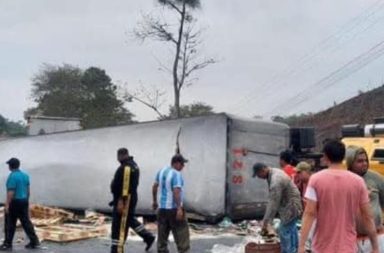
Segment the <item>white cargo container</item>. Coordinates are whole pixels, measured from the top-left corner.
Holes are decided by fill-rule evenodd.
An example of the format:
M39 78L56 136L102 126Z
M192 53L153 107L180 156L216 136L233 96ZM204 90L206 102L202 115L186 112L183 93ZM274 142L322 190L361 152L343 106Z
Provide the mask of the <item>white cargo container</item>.
M151 214L151 188L158 170L169 164L176 147L176 140L179 132L179 142L182 154L190 161L182 171L185 182L185 205L188 211L197 213L208 218L217 218L226 215L232 218L249 218L261 215L264 210L268 192L266 181L252 178L251 166L257 161L263 162L271 166L278 166L278 153L287 148L289 143L289 127L282 124L257 120L240 119L226 114L217 114L209 116L142 123L137 124L19 138L0 141L0 160L4 169L0 176L0 196L5 197L5 182L8 174L6 162L10 157L18 157L21 161L21 167L29 173L31 178L31 201L35 203L66 208L82 209L91 208L106 211L110 210L108 203L111 199L110 182L117 167L116 150L121 147L127 147L139 165L141 171L137 214Z

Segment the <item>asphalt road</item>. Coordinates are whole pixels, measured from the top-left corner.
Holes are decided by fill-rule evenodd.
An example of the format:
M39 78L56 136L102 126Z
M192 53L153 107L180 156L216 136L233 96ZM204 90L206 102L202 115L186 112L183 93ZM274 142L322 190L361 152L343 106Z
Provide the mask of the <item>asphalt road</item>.
M24 249L24 244L27 242L14 242L13 252L28 253L33 252L40 253L105 253L109 252L109 240L105 239L92 239L83 241L61 244L45 242L42 243L42 249L30 250ZM221 244L231 246L242 241L243 237L232 235L220 235L216 236L212 236L205 238L201 236L191 239L191 253L209 253L212 248L215 244ZM129 239L126 245L125 253L144 253L145 244L137 238ZM171 253L177 253L174 243L172 241L169 248ZM155 243L149 253L156 253L156 246Z

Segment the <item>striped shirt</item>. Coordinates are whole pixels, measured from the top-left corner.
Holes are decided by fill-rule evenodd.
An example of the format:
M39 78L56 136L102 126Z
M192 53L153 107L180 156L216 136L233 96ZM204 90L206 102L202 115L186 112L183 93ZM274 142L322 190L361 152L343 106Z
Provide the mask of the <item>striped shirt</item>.
M159 208L162 209L173 209L177 208L177 206L173 196L173 188L181 188L181 205L183 205L183 193L184 181L180 172L176 170L169 166L167 166L159 171L156 176L156 182L159 186L159 190L160 194L158 196L158 201L160 205Z

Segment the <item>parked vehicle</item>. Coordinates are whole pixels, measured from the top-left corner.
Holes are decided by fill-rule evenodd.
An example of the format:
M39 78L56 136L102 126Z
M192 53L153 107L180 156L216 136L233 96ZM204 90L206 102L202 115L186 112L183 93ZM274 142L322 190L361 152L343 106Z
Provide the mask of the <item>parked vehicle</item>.
M384 175L384 119L376 119L374 123L375 124L371 124L363 126L357 124L353 125L347 125L343 126L342 131L342 141L347 147L352 145L357 146L363 147L367 152L369 161L369 165L370 169L376 171L382 175Z

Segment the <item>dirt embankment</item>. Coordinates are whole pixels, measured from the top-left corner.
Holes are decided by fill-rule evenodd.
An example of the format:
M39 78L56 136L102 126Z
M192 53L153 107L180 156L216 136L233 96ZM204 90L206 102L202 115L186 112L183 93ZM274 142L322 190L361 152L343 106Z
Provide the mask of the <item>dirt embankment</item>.
M317 147L321 147L324 140L328 138L335 138L341 136L341 126L347 124L369 124L373 123L374 118L384 117L384 85L381 86L368 92L362 93L357 96L345 101L326 110L309 116L302 117L291 123L291 126L300 127L308 126L315 127Z

